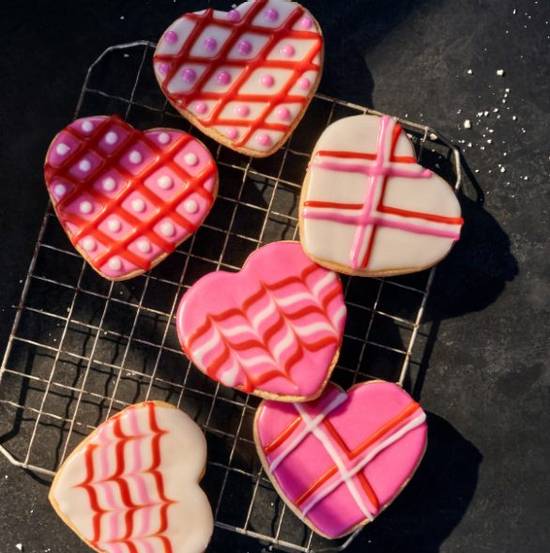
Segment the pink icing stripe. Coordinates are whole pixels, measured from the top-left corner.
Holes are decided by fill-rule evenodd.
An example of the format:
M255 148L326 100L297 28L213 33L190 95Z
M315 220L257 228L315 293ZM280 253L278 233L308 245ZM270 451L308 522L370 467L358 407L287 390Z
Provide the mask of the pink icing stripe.
M412 171L391 166L384 166L384 164L374 165L348 164L329 161L319 161L312 164L313 167L327 170L357 173L372 177L383 176L394 177L415 178L422 177L429 178L432 174L430 170L422 168L420 171Z
M131 432L134 438L133 443L133 472L138 472L143 466L141 451L140 442L142 438L140 435L139 422L137 418L136 410L130 410L128 420L129 420Z
M439 237L449 238L457 241L461 233L451 230L447 230L440 228L412 223L402 222L388 218L378 217L371 217L371 223L386 227L393 228L413 233L429 235Z
M453 239L458 240L460 233L457 231L443 229L433 226L404 222L392 219L382 216L369 216L363 219L361 215L356 216L343 214L337 211L314 211L307 207L304 211L304 215L313 220L321 220L338 222L344 224L354 225L359 224L365 225L374 224L384 227L393 228L413 233L429 235Z
M366 168L373 173L366 173L370 176L367 188L366 196L361 214L362 217L367 217L371 213L373 202L375 186L382 175L387 174L383 171L388 169L383 166L386 159L386 148L385 146L386 136L392 121L389 117L383 116L381 121L377 147L377 156L374 165ZM367 226L364 222L357 230L353 241L351 253L351 264L354 269L360 267L360 251L364 242Z

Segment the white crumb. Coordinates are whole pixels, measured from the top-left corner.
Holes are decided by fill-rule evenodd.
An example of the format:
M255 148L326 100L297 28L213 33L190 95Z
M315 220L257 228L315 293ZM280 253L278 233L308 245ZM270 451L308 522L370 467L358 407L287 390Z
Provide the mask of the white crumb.
M500 169L501 174L502 173L505 173L506 170L505 167L502 166Z
M472 75L473 74L473 70L472 69L468 69L467 72L468 75Z
M505 73L503 69L498 69L496 72L497 76L504 76Z
M19 543L15 545L16 549L20 550L18 551L23 551L23 544L21 543Z
M528 176L524 176L523 179L524 181L528 181L529 179L529 177Z
M471 121L469 119L465 119L463 123L463 127L466 129L470 129L472 125L471 126Z

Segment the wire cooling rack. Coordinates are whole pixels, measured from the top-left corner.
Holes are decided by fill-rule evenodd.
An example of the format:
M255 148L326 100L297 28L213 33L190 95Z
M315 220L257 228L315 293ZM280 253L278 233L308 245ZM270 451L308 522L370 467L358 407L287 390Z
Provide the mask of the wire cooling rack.
M204 484L215 513L217 532L229 531L248 536L281 549L307 553L344 550L356 535L342 542L329 542L314 535L285 506L262 471L252 440L252 422L258 399L215 384L193 367L182 354L175 333L174 314L182 292L204 274L218 269L237 270L253 250L270 241L298 238L297 212L301 184L313 145L324 128L335 119L371 110L317 94L300 125L282 150L267 159L256 160L238 155L199 134L216 157L220 172L220 194L210 215L198 233L151 272L129 281L117 283L101 279L73 249L48 205L29 268L0 371L0 450L14 465L51 477L70 451L98 424L129 404L148 399L166 400L184 409L201 425L208 439L209 459ZM349 315L344 341L333 379L344 387L374 377L406 384L413 379L422 355L420 324L435 270L391 279L343 278ZM140 129L167 125L195 132L166 102L153 78L151 66L154 43L137 42L108 48L88 69L74 117L118 113ZM428 127L401 120L416 145L419 162L450 178L458 191L461 179L459 153L451 144Z

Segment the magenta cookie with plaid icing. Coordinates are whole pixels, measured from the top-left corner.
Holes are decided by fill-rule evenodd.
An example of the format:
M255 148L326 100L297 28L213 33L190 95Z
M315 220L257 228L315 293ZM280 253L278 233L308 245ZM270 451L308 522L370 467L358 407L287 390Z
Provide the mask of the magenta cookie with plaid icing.
M218 174L216 165L209 152L201 142L188 134L178 130L163 128L139 131L116 116L94 116L76 120L55 136L47 152L44 171L46 184L56 214L73 245L99 274L111 280L123 280L131 278L151 269L196 231L208 214L217 194Z
M331 539L344 536L375 519L396 497L412 477L424 454L427 442L426 415L420 406L398 385L381 381L373 381L356 385L346 392L333 383L329 384L321 397L313 402L304 404L286 404L265 400L258 409L254 425L255 442L264 468L280 495L294 512L317 533Z
M203 132L223 144L239 152L258 157L270 155L281 147L302 117L318 86L322 74L323 56L323 38L319 25L309 11L297 3L285 0L251 0L241 4L229 12L207 9L198 12L185 14L169 26L160 39L154 55L154 70L162 91L173 106Z
M388 276L414 272L433 266L445 256L459 237L463 222L459 203L453 190L445 180L417 163L413 145L397 121L389 116L359 115L338 120L324 131L315 147L302 190L300 210L300 225L302 245L311 258L325 267L347 274L362 276Z
M343 336L346 314L342 285L338 276L314 263L304 253L299 242L283 241L268 244L252 253L239 273L213 272L201 278L184 295L178 308L176 321L179 340L184 351L197 367L211 378L224 384L261 397L283 401L306 401L319 396L327 382L337 359Z

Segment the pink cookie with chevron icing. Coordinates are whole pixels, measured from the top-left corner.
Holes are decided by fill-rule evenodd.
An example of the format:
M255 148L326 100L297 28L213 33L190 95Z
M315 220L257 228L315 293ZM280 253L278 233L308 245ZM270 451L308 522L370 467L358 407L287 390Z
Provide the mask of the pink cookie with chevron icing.
M314 149L302 191L300 210L300 234L304 249L311 258L325 267L347 274L362 276L388 276L414 272L433 266L445 256L459 237L462 225L461 210L455 193L446 181L417 163L413 145L397 121L389 116L359 115L338 120L324 131Z
M333 383L329 384L320 398L308 404L285 404L265 400L258 409L254 425L255 442L264 468L279 493L294 513L316 532L331 539L341 537L370 522L393 501L413 475L423 456L427 442L426 414L399 385L381 381L372 381L356 385L346 392Z
M182 299L177 312L177 331L183 350L199 369L215 380L245 392L280 401L304 401L315 398L322 392L336 362L343 335L346 315L342 285L337 275L311 262L304 253L299 243L284 241L269 244L252 253L239 273L218 272L210 273L195 283Z
M103 423L84 440L65 461L56 474L49 493L49 499L56 512L73 531L95 551L103 553L202 553L206 548L213 531L213 516L207 497L198 485L206 465L206 441L200 429L188 415L173 406L162 402L149 401L128 407Z
M73 245L99 274L111 280L125 280L150 270L197 230L208 214L217 194L218 176L216 164L203 144L189 134L173 129L153 129L141 132L115 116L94 116L76 120L55 136L47 153L44 172L47 187L56 214Z
M168 27L158 42L154 57L154 70L162 91L173 106L203 132L223 144L239 152L258 157L264 157L278 150L302 118L318 86L322 74L323 56L323 37L318 23L307 9L297 3L285 0L250 0L227 12L210 9L185 14Z

